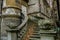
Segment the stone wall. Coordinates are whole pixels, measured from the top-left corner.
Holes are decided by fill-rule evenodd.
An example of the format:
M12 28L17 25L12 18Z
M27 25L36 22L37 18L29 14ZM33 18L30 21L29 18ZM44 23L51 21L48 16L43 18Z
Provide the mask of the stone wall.
M28 13L39 12L39 1L37 0L29 0L28 6L29 4L28 9Z

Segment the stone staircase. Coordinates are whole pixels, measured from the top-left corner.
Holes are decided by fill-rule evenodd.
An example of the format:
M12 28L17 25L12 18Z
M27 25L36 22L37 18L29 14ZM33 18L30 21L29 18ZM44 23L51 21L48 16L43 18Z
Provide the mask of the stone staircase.
M27 34L25 34L24 38L23 36L23 40L40 40L40 31L39 33L40 29L39 27L34 27L36 26L32 25L27 32Z
M28 26L26 26L20 30L20 32L18 36L19 39L17 40L40 40L40 27L38 27L36 23L31 21L29 21L27 25Z
M32 34L32 36L31 34L29 40L40 40L40 31L39 33L40 29L39 27L36 27L32 29L34 29L34 30Z

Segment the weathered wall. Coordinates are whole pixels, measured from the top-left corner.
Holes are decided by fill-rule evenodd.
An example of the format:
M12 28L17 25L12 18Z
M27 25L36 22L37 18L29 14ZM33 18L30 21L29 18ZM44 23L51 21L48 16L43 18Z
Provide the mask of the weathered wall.
M56 3L56 0L55 1L54 0L29 0L29 3L28 4L29 6L28 6L28 13L39 13L47 18L48 17L54 19L54 20L58 20L58 11L57 11L57 3ZM44 13L42 14L42 13ZM53 15L55 15L53 16ZM43 14L44 14L44 15ZM46 16L47 16L47 17Z
M39 12L39 1L37 0L29 0L28 6L29 5L28 9L28 13Z
M47 3L44 2L43 0L29 0L29 3L28 3L29 6L28 6L28 13L39 13L44 16L45 18L46 16L50 17L51 16L51 9L49 5L51 5L51 3L50 4L49 3L50 1L46 1ZM46 4L49 4L48 6ZM46 15L45 17L44 15ZM44 13L42 14L42 13ZM43 15L43 14L45 14Z

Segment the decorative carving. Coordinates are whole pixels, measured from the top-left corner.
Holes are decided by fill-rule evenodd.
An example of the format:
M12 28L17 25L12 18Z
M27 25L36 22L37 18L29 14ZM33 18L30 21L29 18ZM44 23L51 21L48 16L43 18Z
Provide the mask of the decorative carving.
M50 29L54 27L54 23L53 20L44 19L46 20L42 19L44 20L39 20L38 25L39 25L41 29L48 30L52 30Z
M9 28L14 29L22 23L22 20L18 18L15 18L11 17L13 18L8 17L3 19L6 26L7 25Z

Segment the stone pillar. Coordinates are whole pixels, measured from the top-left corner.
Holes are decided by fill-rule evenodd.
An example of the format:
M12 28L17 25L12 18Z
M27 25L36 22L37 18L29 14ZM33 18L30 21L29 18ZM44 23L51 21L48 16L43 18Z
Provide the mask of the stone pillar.
M12 30L7 30L8 35L8 39L6 40L18 40L17 35L18 32L20 32L16 29L10 29Z
M17 27L22 23L21 20L21 8L20 10L21 6L20 4L21 0L17 1L19 0L3 0L2 15L3 21L6 26L6 27L10 28L5 30L7 30L7 34L8 36L7 40L18 40L17 37L17 31L18 33ZM18 2L19 2L19 3L18 4Z
M19 31L18 30L20 30L26 24L27 21L27 14L22 13L22 11L21 11L21 4L20 4L21 3L21 0L3 0L3 10L2 10L2 18L3 18L3 21L4 23L8 27L8 29L6 29L8 34L8 39L7 40L18 40L17 37L18 34L17 34ZM18 30L17 29L18 29Z

